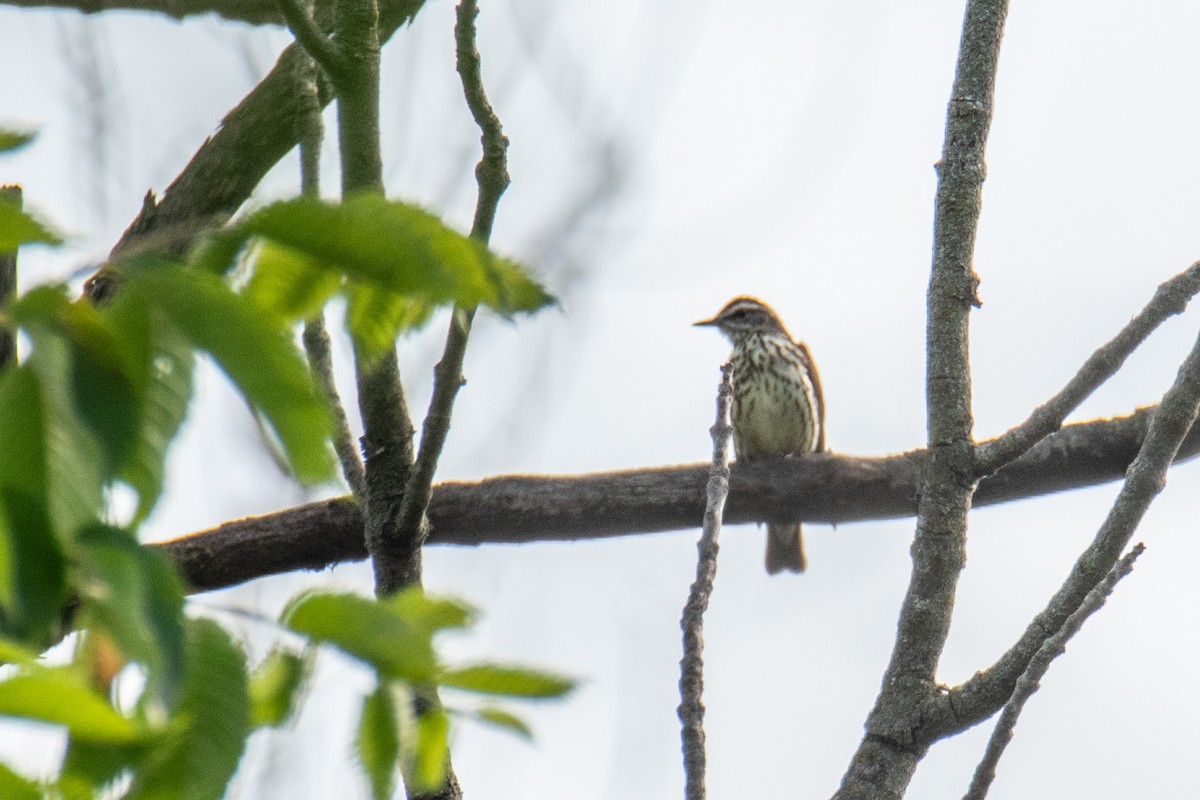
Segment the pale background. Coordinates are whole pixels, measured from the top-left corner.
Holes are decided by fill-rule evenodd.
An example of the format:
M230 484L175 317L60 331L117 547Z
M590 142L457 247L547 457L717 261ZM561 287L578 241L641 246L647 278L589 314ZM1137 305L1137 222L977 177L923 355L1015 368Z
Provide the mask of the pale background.
M923 444L923 332L935 175L963 8L961 2L614 2L482 0L483 75L510 137L513 184L501 205L493 244L535 266L562 299L562 308L516 324L481 320L439 478L467 479L512 472L570 473L707 460L717 368L728 347L715 332L688 327L740 292L766 298L813 351L825 383L832 448L876 456ZM976 262L984 303L972 326L977 436L996 436L1059 388L1091 350L1117 331L1162 281L1200 256L1200 156L1195 145L1200 95L1200 5L1102 2L1015 3L1005 37ZM427 550L426 586L480 605L485 620L473 634L447 643L452 655L514 659L579 675L584 685L569 701L526 711L536 744L465 724L455 732L455 765L470 798L662 798L682 795L676 691L680 611L693 573L696 530L585 544ZM161 191L290 40L286 32L205 19L182 24L141 14L81 15L0 9L0 120L41 130L37 144L0 162L0 181L24 184L28 204L73 235L70 249L22 256L22 285L85 275L135 215L147 187ZM909 569L912 521L808 527L809 573L768 580L761 567L763 533L750 525L725 530L717 586L705 628L711 797L827 797L837 786L877 691ZM1195 793L1197 628L1197 469L1179 468L1137 535L1150 546L1134 573L1055 665L1023 716L991 797L1181 797ZM992 662L1045 602L1104 516L1116 485L986 509L972 516L968 567L940 677L953 684ZM413 28L399 32L384 51L385 173L390 194L430 205L465 230L473 205L477 135L456 89L449 1L431 0ZM215 371L202 373L196 410L172 456L171 486L146 534L162 539L312 499L277 473L259 447L250 418ZM231 798L367 796L350 754L361 672L328 657L295 728L255 738ZM1075 418L1121 414L1158 400L1190 345L1200 319L1194 311L1167 324ZM234 607L275 611L306 586L371 587L363 564L264 580L192 601L198 613ZM962 796L991 724L933 748L910 788L912 800ZM444 327L442 320L400 344L414 408L422 411ZM0 728L8 758L31 772L52 762L53 741L6 722ZM270 174L258 194L263 201L295 192L295 157ZM270 630L225 616L260 653ZM337 189L336 160L328 145L326 189Z

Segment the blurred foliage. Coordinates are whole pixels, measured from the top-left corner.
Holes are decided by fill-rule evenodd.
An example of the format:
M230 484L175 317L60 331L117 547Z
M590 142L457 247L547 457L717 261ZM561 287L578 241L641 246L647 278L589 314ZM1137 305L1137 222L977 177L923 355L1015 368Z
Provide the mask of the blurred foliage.
M504 316L535 311L552 303L554 299L517 263L492 253L483 243L450 229L434 215L416 206L364 193L337 204L305 197L270 204L230 227L213 234L193 252L190 262L197 269L224 274L243 262L252 271L243 294L274 316L293 321L309 316L339 292L347 299L347 329L367 358L381 354L402 333L423 323L438 306L455 304L467 307L483 305Z
M137 530L163 495L167 451L188 413L196 353L210 357L269 426L296 477L309 484L333 479L329 412L295 343L295 326L340 293L349 300L350 334L375 353L440 305L487 305L503 314L535 310L551 299L523 270L412 206L362 197L342 205L297 200L274 204L206 240L186 263L147 251L120 263L121 288L102 308L71 298L66 285L37 286L0 310L0 324L21 333L23 357L0 371L0 575L0 717L54 725L68 741L59 771L39 782L0 764L0 798L222 798L254 729L287 724L295 715L319 647L336 648L375 674L375 688L363 701L356 751L375 798L389 797L400 775L410 789L434 788L443 780L451 712L528 734L517 716L493 706L449 712L430 699L439 684L493 697L561 697L572 683L531 670L493 665L446 666L435 652L434 636L470 625L474 612L459 603L409 592L383 601L334 593L305 593L291 602L278 624L288 637L306 642L301 652L278 648L252 671L240 644L219 624L185 615L185 587L167 557L138 545ZM60 241L49 228L10 204L0 203L0 249ZM137 507L125 522L115 521L107 498L118 485L136 493ZM66 664L48 665L38 655L73 629L79 631ZM0 132L0 151L21 145L28 137ZM363 309L388 309L368 321Z

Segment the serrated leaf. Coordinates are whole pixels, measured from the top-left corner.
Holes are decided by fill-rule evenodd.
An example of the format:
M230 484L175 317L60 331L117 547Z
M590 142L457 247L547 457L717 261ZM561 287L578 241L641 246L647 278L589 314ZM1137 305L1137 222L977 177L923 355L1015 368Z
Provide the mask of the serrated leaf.
M393 794L400 750L399 723L396 706L387 681L380 681L374 692L364 698L356 742L357 756L370 785L373 800L390 800Z
M80 620L87 627L99 627L108 634L127 659L143 663L148 669L148 690L164 714L174 705L184 681L183 587L173 565L162 552L143 547L127 532L108 526L96 524L84 530L79 537L78 589L81 603Z
M469 715L480 721L506 730L517 734L527 740L532 741L533 737L532 729L520 718L504 709L493 706L487 706L476 710Z
M34 140L36 133L3 129L0 132L0 153L9 152L24 147Z
M13 203L0 200L0 252L10 252L22 245L38 243L56 245L62 242L61 237L54 232L50 228L19 208Z
M192 395L194 358L186 342L174 331L156 325L145 388L141 395L140 421L135 438L119 477L138 492L138 507L131 525L137 526L151 513L161 495L164 486L167 454L185 419ZM118 306L122 298L118 295Z
M310 660L288 650L274 649L251 673L249 685L252 725L256 727L263 726L278 726L289 720L294 712L297 698L311 668Z
M181 699L166 732L153 742L155 746L142 757L135 770L132 787L126 796L127 800L219 800L225 795L227 786L241 757L251 727L245 656L226 631L212 620L194 619L187 623L187 675Z
M422 297L436 304L487 305L503 313L534 310L552 302L552 298L515 263L491 253L482 244L447 227L435 215L415 206L364 192L337 204L302 197L267 206L240 223L246 233L262 236L303 253L354 279L372 282L399 294Z
M146 732L111 706L107 699L86 686L74 671L60 668L40 670L18 675L0 683L0 715L32 719L64 726L73 738L89 741L122 744L131 743L145 736Z
M574 682L567 678L538 670L490 664L480 664L444 671L437 681L442 685L476 693L529 698L555 698L563 696L574 687Z
M62 540L69 541L79 529L99 516L104 506L105 461L102 448L95 435L79 416L73 385L73 356L71 343L56 331L35 326L27 328L34 343L33 351L25 364L38 375L44 412L45 496L55 531Z
M328 408L313 387L305 362L292 340L291 331L233 292L214 274L165 265L131 271L124 291L137 291L154 307L162 310L195 347L209 354L226 373L253 407L260 411L278 437L298 480L310 483L332 479L334 462L328 442L331 425Z
M99 449L100 482L122 479L138 492L139 503L134 525L146 518L161 493L167 448L182 423L191 394L192 357L190 347L174 329L155 317L144 298L131 291L121 292L100 311L87 302L71 302L64 286L34 288L12 306L13 319L29 332L35 343L34 363L57 384L65 387L69 402L64 418L77 417Z
M4 764L0 764L0 796L8 800L43 800L47 795L42 791L42 787L36 782L17 773Z
M389 603L346 593L305 593L291 602L282 617L283 625L319 641L327 642L373 666L384 675L413 682L424 682L437 673L437 664L432 645L432 631L422 624L406 619Z

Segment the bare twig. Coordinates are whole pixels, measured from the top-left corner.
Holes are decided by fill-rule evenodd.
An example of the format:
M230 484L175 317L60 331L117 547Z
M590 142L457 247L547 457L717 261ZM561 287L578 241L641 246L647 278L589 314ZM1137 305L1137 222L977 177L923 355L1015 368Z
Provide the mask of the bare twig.
M347 419L334 378L330 337L326 329L323 312L306 321L303 333L303 342L309 366L316 382L325 397L333 417L334 428L332 437L335 451L342 470L343 476L355 497L361 500L365 495L365 476L363 464Z
M725 504L729 491L731 426L730 421L731 395L731 364L727 362L721 366L722 377L717 397L716 419L710 430L713 443L713 457L709 470L702 533L698 543L698 559L695 578L682 614L683 654L680 664L680 687L681 701L677 712L682 725L681 733L687 800L702 800L706 796L705 777L706 762L703 695L703 616L708 606L716 574L719 536Z
M300 0L277 0L280 11L286 20L289 29L311 57L315 59L337 84L350 67L346 53L325 33L306 9L301 5Z
M582 475L501 475L474 482L445 482L435 486L428 512L431 528L428 544L470 546L585 540L686 529L703 513L707 465L695 464ZM913 516L923 450L884 458L867 458L828 454L773 460L762 465L734 464L731 471L731 494L725 510L725 524L743 524L786 512L806 522L848 522ZM217 528L184 536L163 544L194 591L217 589L265 576L366 558L363 517L359 505L347 497L308 504L262 516L227 522ZM1128 417L1068 425L989 478L983 479L972 501L976 507L1112 481L1123 477L1144 441L1153 406ZM1177 461L1200 454L1200 425L1186 439Z
M408 481L397 527L402 536L423 544L428 528L426 514L437 464L448 435L455 398L463 382L462 369L475 309L456 308L452 315L442 356L435 370L435 381L429 408L424 421L419 452ZM481 132L483 155L476 169L478 195L471 236L485 244L489 241L499 200L509 183L506 154L508 142L499 119L488 100L481 76L480 57L476 42L475 19L479 12L476 0L463 0L457 7L455 34L457 65L468 107Z
M1080 607L1070 615L1058 631L1044 641L1015 685L1012 695L1004 706L1000 717L987 745L984 756L976 770L964 800L984 800L993 781L998 763L1012 737L1018 718L1026 703L1038 689L1053 660L1065 652L1067 642L1080 630L1086 619L1101 608L1120 580L1130 573L1135 562L1145 549L1144 544L1139 543L1110 570L1102 581L1088 593Z
M1200 290L1200 261L1159 286L1154 296L1144 309L1130 321L1118 335L1093 353L1063 389L1046 403L1036 408L1027 420L998 438L977 448L975 467L977 476L986 475L1019 456L1047 435L1060 428L1064 419L1090 394L1117 371L1131 353L1168 317L1183 312L1189 302Z
M4 309L15 299L17 284L17 249L10 252L0 252L0 310ZM0 370L11 364L15 364L17 356L15 331L8 325L0 321ZM21 208L23 203L23 195L21 187L17 185L0 186L0 201Z
M991 121L997 63L1007 8L1007 0L971 0L967 4L938 177L932 271L928 294L927 361L926 386L929 454L922 475L911 579L901 609L894 649L883 679L883 687L866 724L866 733L835 796L839 798L894 798L903 794L924 751L913 741L913 731L920 726L924 708L939 695L935 674L949 629L958 578L964 563L967 516L975 486L968 337L970 307L979 304L976 294L977 279L972 266L985 169L984 152Z
M946 701L953 709L954 722L944 719L930 726L932 735L939 737L954 733L989 716L1011 695L1012 688L1042 645L1047 631L1057 631L1080 606L1086 595L1118 560L1152 501L1165 486L1167 472L1200 413L1200 341L1199 337L1153 415L1148 432L1139 452L1128 470L1123 486L1093 541L1077 560L1067 579L1014 645L996 663L945 695Z

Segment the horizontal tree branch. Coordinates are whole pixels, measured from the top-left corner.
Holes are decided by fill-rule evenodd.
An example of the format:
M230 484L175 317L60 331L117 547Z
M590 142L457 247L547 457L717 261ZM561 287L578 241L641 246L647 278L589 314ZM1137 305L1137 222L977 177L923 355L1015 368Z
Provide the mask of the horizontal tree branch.
M282 25L284 21L276 0L0 0L0 5L37 9L78 11L87 14L95 14L113 11L128 11L149 12L180 20L210 14L215 14L228 20L257 24L269 24ZM323 10L333 5L331 0L318 0L317 6Z
M704 511L707 464L695 464L572 476L499 476L476 482L447 482L436 485L429 508L430 545L476 545L585 540L698 527ZM822 454L733 465L725 523L734 524L772 519L838 523L913 516L923 450L879 458ZM366 558L361 514L351 498L338 498L226 523L216 528L161 543L195 591L212 590L265 576ZM1128 416L1067 425L979 484L973 505L983 506L1121 479L1143 442L1153 406ZM1200 430L1191 430L1175 460L1184 460L1200 453Z

